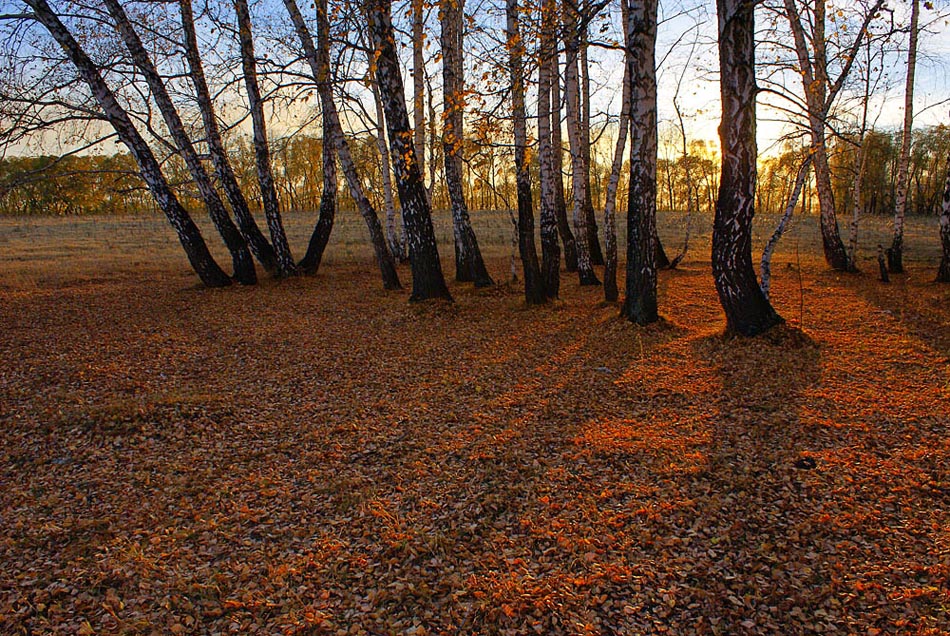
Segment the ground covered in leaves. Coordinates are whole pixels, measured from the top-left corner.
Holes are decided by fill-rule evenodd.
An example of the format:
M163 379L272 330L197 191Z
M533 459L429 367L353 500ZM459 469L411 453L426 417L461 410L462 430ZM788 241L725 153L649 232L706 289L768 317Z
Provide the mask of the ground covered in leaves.
M915 271L884 288L869 275L837 276L815 261L798 272L784 263L776 274L776 305L792 326L753 340L726 340L706 261L661 274L662 325L641 329L621 321L597 288L580 288L566 273L561 300L551 307L525 308L517 285L479 291L453 284L456 303L408 304L408 292L384 292L370 263L358 259L328 266L319 276L224 290L200 290L182 266L0 285L0 633L502 634L941 634L950 632L950 289L930 284L931 271Z

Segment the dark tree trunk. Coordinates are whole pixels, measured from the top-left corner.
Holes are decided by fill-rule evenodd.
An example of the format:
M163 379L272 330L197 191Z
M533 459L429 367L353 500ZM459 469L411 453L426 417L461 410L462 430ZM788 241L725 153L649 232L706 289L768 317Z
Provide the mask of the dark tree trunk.
M559 290L560 249L558 243L558 229L556 205L556 181L560 180L560 174L556 172L552 144L551 92L552 86L552 69L557 63L557 47L555 34L557 5L556 0L545 0L542 5L541 38L539 57L538 84L538 120L539 142L540 217L541 233L542 261L541 269L545 292L548 298L557 298Z
M591 113L590 100L591 95L588 56L588 27L585 23L580 35L581 39L579 53L581 90L582 96L581 105L581 129L584 140L583 151L584 170L583 175L585 186L584 211L586 218L588 242L591 264L597 266L603 266L605 262L598 235L598 228L592 198L590 134L590 117ZM583 4L585 15L585 22L592 18L585 14L592 10L589 1L585 0Z
M376 77L384 107L396 179L409 247L413 284L410 300L418 301L434 298L451 299L442 271L429 204L412 140L412 135L404 95L404 87L396 49L389 0L368 0L367 5L369 31L377 60Z
M462 160L465 93L463 71L463 29L464 7L463 0L447 0L441 6L441 25L444 109L443 114L443 143L446 184L451 202L455 248L456 280L462 282L474 282L476 287L491 286L493 282L485 266L471 222L463 190L463 164Z
M367 226L385 289L392 290L401 288L393 256L387 247L384 232L375 209L365 195L341 125L333 98L330 74L329 33L329 22L327 0L319 0L317 7L318 35L319 47L315 45L295 0L283 0L287 9L318 88L323 115L325 154L327 145L337 153L351 194ZM321 200L321 216L314 233L316 234L323 219L323 200ZM332 158L324 154L324 164L326 167ZM325 188L327 187L325 166ZM335 163L332 170L335 177Z
M655 251L655 257L656 267L659 269L667 269L672 265L666 253L658 234L656 225L654 222L653 232L653 236Z
M563 144L561 128L561 98L559 64L559 55L557 51L557 45L556 40L554 46L555 52L551 61L551 138L554 170L555 174L554 184L555 188L555 210L558 232L564 247L565 266L568 272L576 272L578 268L578 262L575 238L568 218L563 180ZM553 29L556 34L559 29L559 21L555 12Z
M257 278L252 258L244 238L233 223L223 202L204 168L164 83L124 10L116 0L104 0L105 5L135 65L144 76L165 123L179 152L182 156L210 216L232 257L235 280L243 284L256 284Z
M266 218L277 260L277 275L282 276L291 276L297 274L297 267L294 262L282 223L279 202L274 182L261 95L258 81L250 16L246 0L234 0L234 4L238 25L243 75L249 103L253 129L253 141L258 178L264 212Z
M627 224L626 294L622 314L631 321L641 326L658 321L656 249L655 243L656 231L657 96L655 62L655 49L657 29L657 0L643 0L631 4L625 30L629 53L626 57L631 88L631 145Z
M220 287L230 285L232 280L214 261L200 232L169 186L155 157L129 117L103 79L98 69L45 0L25 0L26 4L32 9L37 19L47 30L65 52L91 90L104 115L135 159L142 177L160 208L166 216L176 232L190 263L204 284L211 287Z
M754 209L757 159L755 105L754 4L753 0L717 0L722 116L720 127L722 162L720 185L713 228L712 265L716 289L727 320L727 332L750 336L764 332L782 321L762 292L757 281L752 261L751 246Z
M941 213L939 218L939 222L942 251L942 255L936 280L938 282L950 283L950 156L948 156L947 163L947 175L942 202Z
M519 25L519 9L517 0L507 0L506 5L507 29L507 43L511 81L511 93L518 209L518 221L519 251L522 263L525 287L525 301L529 304L543 304L547 298L539 266L534 239L534 228L533 207L529 167L526 155L527 151L527 118L525 108L525 96L523 62L524 45L521 37Z
M179 4L184 35L184 49L189 68L189 76L193 85L207 140L209 153L215 173L225 192L241 232L247 241L251 251L264 268L270 272L276 270L276 256L272 247L259 228L251 212L243 192L237 180L227 156L216 117L212 99L205 77L198 46L191 0L180 0Z
M317 273L332 231L335 218L337 199L337 177L336 154L332 140L327 132L332 126L325 111L322 117L324 135L321 153L323 172L323 188L321 194L318 219L310 238L307 250L299 266L304 273L311 275Z

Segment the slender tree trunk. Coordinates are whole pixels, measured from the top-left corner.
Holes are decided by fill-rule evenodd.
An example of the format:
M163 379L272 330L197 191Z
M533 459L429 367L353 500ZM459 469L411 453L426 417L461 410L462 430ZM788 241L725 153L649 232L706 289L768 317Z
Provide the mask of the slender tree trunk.
M232 257L235 280L243 284L256 284L257 278L252 258L245 240L233 223L223 202L204 168L162 79L147 53L124 10L116 0L104 0L105 5L135 65L144 76L165 123L179 152L182 156L213 222L225 243Z
M631 23L629 0L621 0L621 24L624 31L624 45L625 51L621 109L618 132L606 194L604 217L606 257L604 275L604 293L606 302L615 302L618 298L618 291L616 279L617 271L617 254L615 216L616 199L627 138L631 123L632 91L631 67L633 63L630 36L634 27Z
M507 42L511 80L511 93L518 208L519 251L522 263L525 287L525 301L529 304L543 304L547 298L539 266L534 239L534 228L533 207L529 167L527 159L527 119L525 107L525 96L523 62L524 44L521 37L519 25L519 9L517 0L506 0Z
M561 129L561 80L559 70L559 53L557 53L557 41L554 45L555 53L551 59L551 137L553 160L555 175L555 209L558 231L564 247L565 266L569 272L577 272L578 264L576 243L567 214L566 200L563 179L563 145ZM556 16L553 32L557 32L560 22Z
M939 219L940 232L942 251L942 255L936 280L937 282L950 283L950 155L947 156L947 174L942 201L941 213Z
M579 52L581 91L582 95L581 104L581 130L583 142L582 149L582 156L584 164L583 176L585 185L584 213L586 217L590 258L592 265L603 266L605 262L598 236L598 228L592 199L590 126L591 112L590 99L591 95L588 56L588 26L584 26L580 34L581 38ZM584 0L584 12L592 11L589 0Z
M317 85L323 111L324 143L328 141L338 156L351 194L367 226L385 289L401 289L393 257L388 248L383 230L377 214L364 192L342 128L333 98L330 74L329 33L329 23L327 0L317 0L318 46L315 46L295 0L283 0L287 9Z
M318 219L310 238L307 250L299 265L302 271L309 275L316 274L319 268L333 229L337 204L337 177L336 154L331 136L328 132L332 126L325 111L322 116L323 131L324 131L321 153L323 172L323 187L320 199Z
M786 231L807 178L808 169L812 160L810 153L800 167L796 177L795 184L779 224L768 241L762 255L760 264L761 280L760 288L765 297L769 299L771 276L771 259L777 244Z
M412 42L413 116L414 146L420 175L424 180L425 168L425 90L424 47L425 33L424 29L425 11L424 0L411 0L412 26Z
M727 332L750 336L766 331L782 320L772 307L759 286L752 263L751 249L755 194L757 150L756 145L754 23L754 2L750 0L717 0L722 116L720 127L722 162L720 184L713 229L712 264L716 289L727 320Z
M631 145L627 224L626 294L621 314L631 321L641 326L658 321L657 294L657 271L655 259L657 144L657 97L655 55L657 27L657 0L643 0L631 3L628 18L624 26L628 51L626 58L627 74L631 89Z
M887 253L889 270L893 273L903 273L903 251L904 221L906 212L909 183L909 169L912 134L914 86L917 53L920 0L912 0L908 58L905 84L904 113L897 181L897 189L895 203L894 234L891 246Z
M566 0L564 7L564 37L566 57L565 84L567 121L572 168L573 204L573 216L578 262L578 272L581 285L600 285L592 266L587 219L584 209L586 197L586 186L584 176L584 140L585 136L581 130L580 93L578 65L580 37L576 6L572 6L571 1Z
M804 90L809 130L812 146L815 183L819 201L820 223L825 259L832 268L839 271L854 271L854 266L840 237L826 146L825 129L828 112L848 73L861 41L866 32L867 22L861 28L846 58L844 67L834 85L829 79L825 36L826 0L814 0L810 37L806 36L802 19L794 0L784 0L786 14L794 39ZM878 0L868 13L867 21L876 13L884 0ZM813 47L814 63L809 53L809 41Z
M560 181L561 175L556 171L552 143L552 125L551 106L552 84L552 67L557 65L557 42L555 32L557 21L557 0L544 0L542 7L538 79L538 132L540 196L540 214L542 261L541 269L545 292L548 298L558 298L560 278L560 251L558 243L557 196L555 180Z
M23 0L33 11L37 20L42 24L67 55L91 90L93 96L122 142L126 145L139 167L140 173L158 205L174 228L190 263L204 284L211 287L220 287L230 285L232 281L213 259L200 232L169 186L154 155L128 115L109 88L95 65L45 0Z
M276 256L273 248L261 231L254 218L228 158L221 135L211 95L205 77L197 41L191 0L180 0L179 4L184 35L184 49L189 68L189 77L193 85L206 136L209 153L216 177L220 183L230 204L239 227L248 244L251 251L263 267L269 272L276 270Z
M441 268L430 208L426 195L419 164L412 142L412 134L404 97L404 87L397 54L389 0L367 0L368 25L377 62L376 77L384 107L398 190L406 227L413 280L413 291L409 300L418 301L434 298L451 299Z
M258 81L251 23L247 0L234 0L234 4L238 25L243 76L249 103L253 129L253 141L258 179L264 211L277 259L277 275L282 276L291 276L297 274L297 267L293 259L282 223L279 202L274 182L261 95Z
M463 0L443 0L441 11L441 25L443 80L443 148L445 171L445 180L451 204L455 245L456 280L466 282L474 281L476 287L491 286L493 282L485 266L471 222L463 190L463 170L462 153L464 145L464 117L465 93L463 70L463 27L464 9Z
M372 87L378 125L378 133L376 137L377 148L381 159L380 173L381 171L384 199L384 204L386 212L386 224L387 240L391 254L400 262L408 261L408 257L404 249L404 243L397 228L395 205L391 174L391 161L386 140L385 129L385 118L382 103L374 77L371 77Z

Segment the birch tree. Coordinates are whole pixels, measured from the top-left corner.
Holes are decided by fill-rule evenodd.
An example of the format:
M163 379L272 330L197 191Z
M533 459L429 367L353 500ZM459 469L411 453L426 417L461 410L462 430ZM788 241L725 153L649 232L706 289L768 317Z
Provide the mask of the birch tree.
M560 25L556 8L554 12L555 17L551 28L551 37L555 38L553 46L555 52L551 59L551 137L553 164L555 176L554 182L555 190L555 212L557 223L558 233L564 246L565 265L568 272L578 272L578 259L576 241L568 219L563 177L564 170L563 165L564 150L562 137L561 80L559 57L556 35Z
M531 183L527 158L527 119L525 105L524 71L523 67L524 45L520 30L520 13L517 0L506 0L506 44L509 55L509 68L511 80L511 100L516 174L519 250L523 269L525 300L527 304L543 304L547 296L544 289L544 283L539 266L534 238L534 225Z
M722 156L720 184L714 220L712 248L712 267L716 290L727 319L727 332L750 336L764 332L782 321L762 292L755 275L751 251L757 162L756 131L756 98L754 24L755 0L717 0L718 40L722 113L719 127Z
M158 107L178 152L182 157L215 226L220 234L232 257L235 280L243 284L253 284L258 282L250 252L244 238L233 223L226 208L199 157L160 75L126 13L116 0L102 0L130 54L133 63L144 76L152 97Z
M374 70L383 103L396 179L408 242L413 282L413 289L409 300L418 301L434 298L451 299L442 271L432 220L430 207L412 141L413 137L404 96L404 85L399 64L391 15L390 0L366 0L369 32L374 52L375 64Z
M255 152L255 162L262 203L277 261L277 275L282 276L290 276L299 273L293 259L283 226L271 163L263 105L258 80L251 21L247 0L234 0L234 7L237 20L243 78L248 100L253 127L253 144Z
M456 280L462 282L474 282L475 287L485 287L494 284L485 266L471 222L463 190L463 171L462 152L464 145L464 117L465 95L463 55L464 23L464 0L442 0L440 11L443 82L443 147L446 184L451 204L455 250Z
M592 265L603 266L605 262L598 235L598 230L592 197L591 166L591 145L590 141L591 129L591 99L590 72L588 55L589 47L589 21L593 19L599 7L594 8L589 0L583 0L582 14L584 18L584 24L580 31L580 44L578 53L580 76L581 107L580 118L580 128L583 140L582 148L583 170L583 177L585 186L584 213L586 219L589 250Z
M625 23L625 74L630 87L630 101L631 145L627 224L626 293L622 313L628 320L642 326L658 320L656 250L655 246L656 226L657 95L655 55L658 4L656 0L639 0L631 3Z
M578 68L580 45L580 35L579 8L570 0L565 0L563 17L564 43L566 62L564 77L564 88L566 96L566 116L572 168L573 217L578 264L578 274L581 285L599 285L600 283L593 269L590 248L589 230L585 210L586 192L584 155L586 134L581 130L581 112L579 74Z
M555 32L557 21L557 0L543 0L541 8L541 21L538 69L538 104L537 115L540 194L540 226L542 257L541 269L545 292L548 298L556 298L559 292L560 276L560 250L558 242L557 195L556 182L562 179L555 166L554 153L560 153L560 148L554 148L552 142L552 83L557 82L557 43Z
M320 97L324 128L324 144L330 146L339 158L350 192L367 227L385 289L401 289L393 257L387 245L383 229L376 212L365 193L340 122L339 115L333 100L330 65L330 27L327 0L317 0L317 35L318 45L315 45L297 4L295 0L283 0L289 14L305 57L310 68ZM324 152L326 186L326 164L334 158ZM330 169L335 175L335 161ZM315 232L321 227L319 222Z
M206 80L199 49L191 0L179 0L179 5L183 36L184 53L188 66L188 74L194 90L196 101L202 120L208 150L216 178L223 188L241 232L247 241L251 251L265 269L272 272L276 269L276 256L274 250L259 228L251 212L246 198L237 180L224 146L211 94Z
M891 245L887 251L888 267L891 273L903 273L903 253L904 221L906 212L909 181L909 170L912 134L914 88L919 27L920 0L911 0L911 15L909 31L908 59L905 82L904 105L904 113L896 188L894 223L894 234Z
M850 45L842 47L838 55L839 69L836 77L831 77L832 69L827 30L828 14L827 0L816 0L800 5L798 0L783 0L786 20L791 29L797 61L797 71L802 79L807 125L814 154L813 165L819 202L820 223L825 259L832 268L841 271L853 271L855 267L841 239L836 213L827 148L826 131L831 110L849 75L863 39L867 36L870 23L884 4L884 0L876 0L871 4L863 7L861 22ZM833 41L839 42L844 30Z
M604 213L605 244L604 294L606 302L615 302L618 298L618 291L616 279L617 269L617 256L615 210L617 192L631 117L631 101L632 95L631 66L633 62L630 37L632 33L629 0L621 0L621 21L624 37L624 68L622 82L622 98L618 132L606 194Z
M99 70L55 12L45 0L24 0L25 4L32 9L32 15L49 33L65 53L91 91L104 116L135 159L142 177L158 205L174 229L190 263L204 284L210 287L220 287L230 285L232 281L213 259L199 230L170 187L157 160L145 140L138 131L129 116L103 78Z
M936 280L937 282L950 283L950 154L948 154L947 161L947 175L942 200L942 204L939 219L939 223L942 252L942 255Z

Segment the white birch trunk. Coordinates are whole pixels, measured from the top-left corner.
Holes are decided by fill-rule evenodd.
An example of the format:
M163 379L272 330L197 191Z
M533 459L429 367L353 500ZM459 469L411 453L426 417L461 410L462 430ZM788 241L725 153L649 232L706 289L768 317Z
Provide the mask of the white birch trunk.
M909 179L909 168L912 137L914 88L917 52L920 0L912 0L907 69L905 81L904 113L896 188L894 224L894 234L891 246L887 253L889 270L894 273L904 272L903 261L903 241Z

